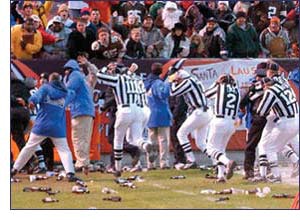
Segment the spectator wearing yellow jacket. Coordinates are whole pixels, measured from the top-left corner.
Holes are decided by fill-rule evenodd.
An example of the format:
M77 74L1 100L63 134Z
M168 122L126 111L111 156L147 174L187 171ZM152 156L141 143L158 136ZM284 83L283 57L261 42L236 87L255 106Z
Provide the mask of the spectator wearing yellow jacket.
M42 37L41 33L34 28L34 22L32 18L27 18L23 24L13 26L11 29L11 51L14 57L18 59L32 59L34 54L37 54L41 49L43 44L42 43Z

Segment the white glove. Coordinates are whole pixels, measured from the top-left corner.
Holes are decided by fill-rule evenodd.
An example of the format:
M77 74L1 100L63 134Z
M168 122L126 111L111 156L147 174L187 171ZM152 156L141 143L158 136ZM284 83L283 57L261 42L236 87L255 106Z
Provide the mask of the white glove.
M99 46L100 48L99 43L100 42L96 41L92 43L91 47L92 51L94 51L99 50Z

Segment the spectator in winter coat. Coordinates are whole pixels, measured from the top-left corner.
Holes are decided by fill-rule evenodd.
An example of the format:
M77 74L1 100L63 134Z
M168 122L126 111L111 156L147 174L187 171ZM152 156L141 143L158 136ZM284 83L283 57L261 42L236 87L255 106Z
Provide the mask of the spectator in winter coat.
M96 38L93 32L86 28L86 24L84 20L79 19L76 24L76 30L75 30L71 33L70 33L67 44L68 51L69 57L73 59L77 59L78 53L82 53L83 52L88 53L90 58L93 57L93 53L91 49L91 45L96 39Z
M24 23L25 24L16 25L11 28L11 51L13 55L14 56L18 59L32 59L34 55L41 51L43 38L40 32L35 30L34 25L34 20L31 18L27 18Z
M194 3L193 5L193 1L180 1L183 3L181 3L187 7L186 10L184 17L186 23L187 29L187 34L185 34L189 37L194 33L198 33L204 26L205 25L203 16L200 12L198 8Z
M71 28L71 27L73 23L74 22L70 19L69 10L68 6L65 4L61 4L58 9L57 14L57 15L61 17L62 22L66 28ZM48 26L49 28L49 23Z
M90 22L97 28L97 32L100 28L104 27L108 29L110 29L108 25L105 23L101 21L101 15L99 9L97 9L93 8L91 12L90 18Z
M237 13L236 17L236 21L228 28L226 39L226 47L229 52L229 56L231 57L240 58L246 58L248 57L257 58L260 50L257 32L256 31L252 25L246 22L246 13L245 13L241 11Z
M235 18L231 10L230 10L228 1L219 1L218 4L217 8L215 12L216 18L221 28L226 32L227 32L228 27L233 23Z
M145 5L141 3L138 1L127 1L122 4L120 10L120 15L123 16L124 20L128 18L129 15L135 15L137 18L139 23L141 23L145 15L147 10L146 9Z
M251 5L248 12L248 16L250 20L255 28L259 36L263 30L269 26L268 12L268 8L266 3L262 1L254 1L253 5Z
M58 58L58 59L67 57L66 56L67 44L69 36L71 32L71 30L63 25L63 22L60 16L56 16L51 20L49 21L47 30L46 31L50 34L56 37L57 41L53 44L44 46L45 51L49 54L51 58Z
M59 40L57 39L59 38L56 38L53 34L52 36L49 32L48 34L45 29L41 23L41 22L40 18L36 15L32 15L31 18L33 19L34 23L34 28L40 32L42 36L43 41L43 45L49 45L54 43Z
M213 58L218 58L223 57L223 58L227 57L228 53L226 49L225 42L226 35L224 31L218 24L215 18L211 17L213 18L208 19L207 22L206 26L201 30L199 34L202 38L204 46L204 49L206 57Z
M32 4L32 13L38 16L41 20L41 22L45 29L47 27L48 21L47 17L49 14L53 4L53 1L44 1L44 3L43 3L40 1L24 1L24 2L23 6Z
M80 71L80 68L76 60L69 60L64 66L65 72L65 76L64 81L68 89L75 91L75 97L70 105L72 132L72 141L74 146L74 150L76 158L75 168L83 170L87 175L88 170L88 166L90 163L90 144L92 132L93 123L93 119L95 116L95 110L93 100L88 86L84 76Z
M162 34L160 30L153 26L153 19L151 15L149 14L147 15L146 15L143 22L143 26L141 32L141 42L144 44L146 52L146 57L149 58L154 58L159 57L160 51L162 50L163 46L163 41L164 39Z
M170 136L170 127L172 124L172 115L169 104L170 88L170 84L163 81L160 77L162 73L162 64L158 63L154 63L151 67L152 72L145 81L145 86L147 93L149 105L151 112L150 117L148 123L149 133L150 139L153 145L159 150L160 154L160 168L170 168L169 154ZM156 164L148 164L149 168L153 168Z
M126 51L124 57L126 59L137 59L144 58L146 57L145 50L144 46L141 41L141 28L137 27L138 28L133 28L130 33L130 38L127 40L125 42Z
M189 39L185 36L186 27L181 23L176 23L174 28L173 28L171 33L169 33L165 39L164 43L164 47L161 53L161 57L166 58L178 58L187 57L189 54L190 43Z
M98 40L92 43L91 47L94 52L96 58L101 59L117 59L120 61L123 57L125 53L126 49L123 42L119 37L112 35L110 31L107 28L103 27L98 30Z
M280 19L278 17L274 16L270 21L270 23L269 27L262 31L261 35L260 36L260 41L262 49L266 57L280 58L287 57L291 51L290 50L290 42L288 32L285 28L281 27L280 23Z

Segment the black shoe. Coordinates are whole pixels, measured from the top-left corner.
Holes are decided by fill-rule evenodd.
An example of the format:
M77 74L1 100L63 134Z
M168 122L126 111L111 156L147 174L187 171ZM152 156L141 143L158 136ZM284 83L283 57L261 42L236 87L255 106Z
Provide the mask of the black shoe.
M230 160L228 165L227 166L226 174L227 172L226 177L227 180L231 178L232 178L234 171L234 169L236 166L237 165L235 161L231 160Z
M18 172L16 169L12 168L10 173L11 177L15 176Z
M83 181L78 177L76 177L74 173L67 173L67 175L66 175L69 183L70 182L75 182L79 180L79 181Z
M35 174L45 174L47 172L47 168L43 167L45 168L40 168L38 167L37 169L32 172Z

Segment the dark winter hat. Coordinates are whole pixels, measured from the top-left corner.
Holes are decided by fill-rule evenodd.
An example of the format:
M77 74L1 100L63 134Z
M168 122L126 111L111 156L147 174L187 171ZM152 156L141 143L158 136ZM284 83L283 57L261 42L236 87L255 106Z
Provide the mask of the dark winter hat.
M217 20L215 17L210 17L207 21L208 22L215 22L216 24Z
M237 11L236 18L237 19L241 17L247 18L247 14L245 12L241 11L239 11L238 13Z
M255 71L255 75L258 77L263 77L261 78L266 77L266 73L265 69L256 69Z
M275 63L269 63L267 67L268 70L277 71L279 70L279 65Z
M152 18L151 14L146 14L144 17L144 19L151 18L153 21L153 16Z
M261 62L263 63L259 63L256 67L256 69L266 69L268 64L267 62Z
M177 22L172 30L173 31L175 31L177 29L182 30L184 33L186 30L186 26L182 23L178 22L178 24Z

